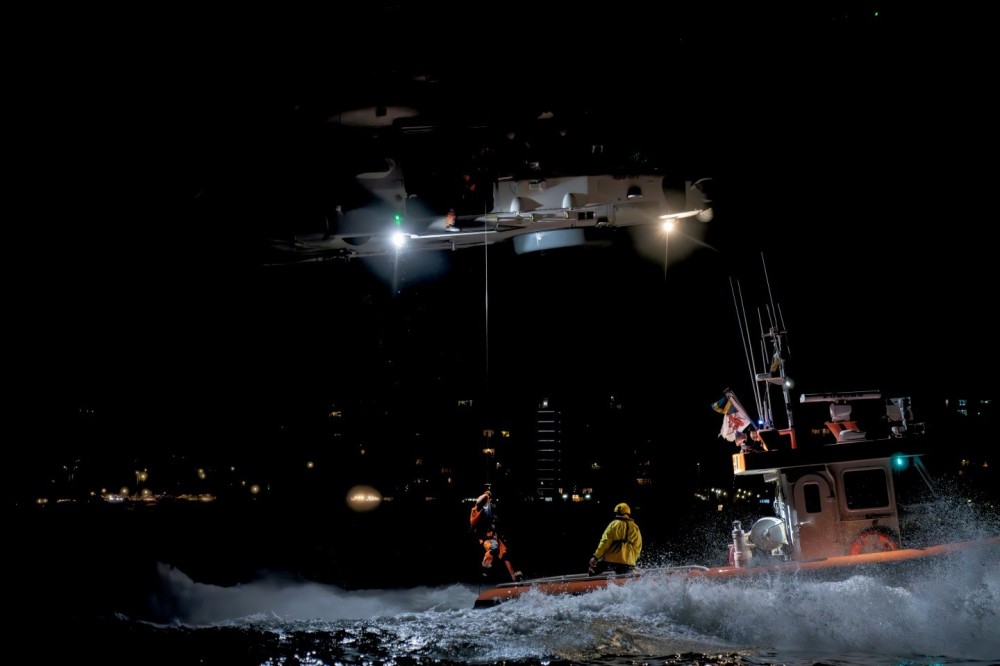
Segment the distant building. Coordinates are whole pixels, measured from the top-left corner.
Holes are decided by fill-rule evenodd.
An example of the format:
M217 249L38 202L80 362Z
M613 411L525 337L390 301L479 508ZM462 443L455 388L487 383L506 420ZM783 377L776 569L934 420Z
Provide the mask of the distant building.
M536 429L536 491L539 497L545 501L551 501L558 496L562 485L562 434L561 411L550 406L549 399L543 399L539 404L537 412Z

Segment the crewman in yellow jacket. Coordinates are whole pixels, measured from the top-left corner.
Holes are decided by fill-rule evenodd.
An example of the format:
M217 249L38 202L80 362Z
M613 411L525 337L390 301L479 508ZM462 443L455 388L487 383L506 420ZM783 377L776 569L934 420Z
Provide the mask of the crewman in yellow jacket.
M602 573L610 569L619 574L632 572L641 553L642 547L641 531L631 517L630 507L625 503L619 503L614 508L615 517L606 528L589 563L590 576Z

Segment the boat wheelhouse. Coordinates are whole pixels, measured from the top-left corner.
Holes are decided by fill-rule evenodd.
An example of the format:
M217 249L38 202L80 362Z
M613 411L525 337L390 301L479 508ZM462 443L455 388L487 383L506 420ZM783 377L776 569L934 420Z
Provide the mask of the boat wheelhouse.
M828 404L830 416L821 432L829 441L819 444L805 443L772 429L756 431L744 440L754 444L741 444L741 451L733 455L733 472L736 477L758 475L775 486L775 517L762 518L753 525L748 536L751 549L741 554L765 553L787 560L802 560L898 549L904 545L895 479L901 471L914 467L931 487L920 457L926 453L922 424L913 424L909 397L884 399L878 390L846 393L803 394L799 397L802 404ZM869 401L882 406L880 436L871 437L853 417L853 404L858 401Z

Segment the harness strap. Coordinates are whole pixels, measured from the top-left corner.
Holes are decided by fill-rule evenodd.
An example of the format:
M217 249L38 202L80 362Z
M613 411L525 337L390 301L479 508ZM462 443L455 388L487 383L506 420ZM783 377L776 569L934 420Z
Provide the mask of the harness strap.
M629 536L630 521L624 521L626 525L626 530L624 539L615 540L612 544L612 548L622 549L624 544L629 542L628 536Z

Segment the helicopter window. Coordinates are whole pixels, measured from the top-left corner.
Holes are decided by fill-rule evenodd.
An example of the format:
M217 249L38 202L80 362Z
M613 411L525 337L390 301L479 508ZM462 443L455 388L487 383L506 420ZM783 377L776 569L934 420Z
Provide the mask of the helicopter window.
M884 508L889 506L888 485L885 472L882 468L853 471L848 471L843 473L844 495L847 508L853 510Z
M803 486L803 495L806 512L810 514L819 513L822 511L822 505L820 495L819 485L815 483L810 483Z

